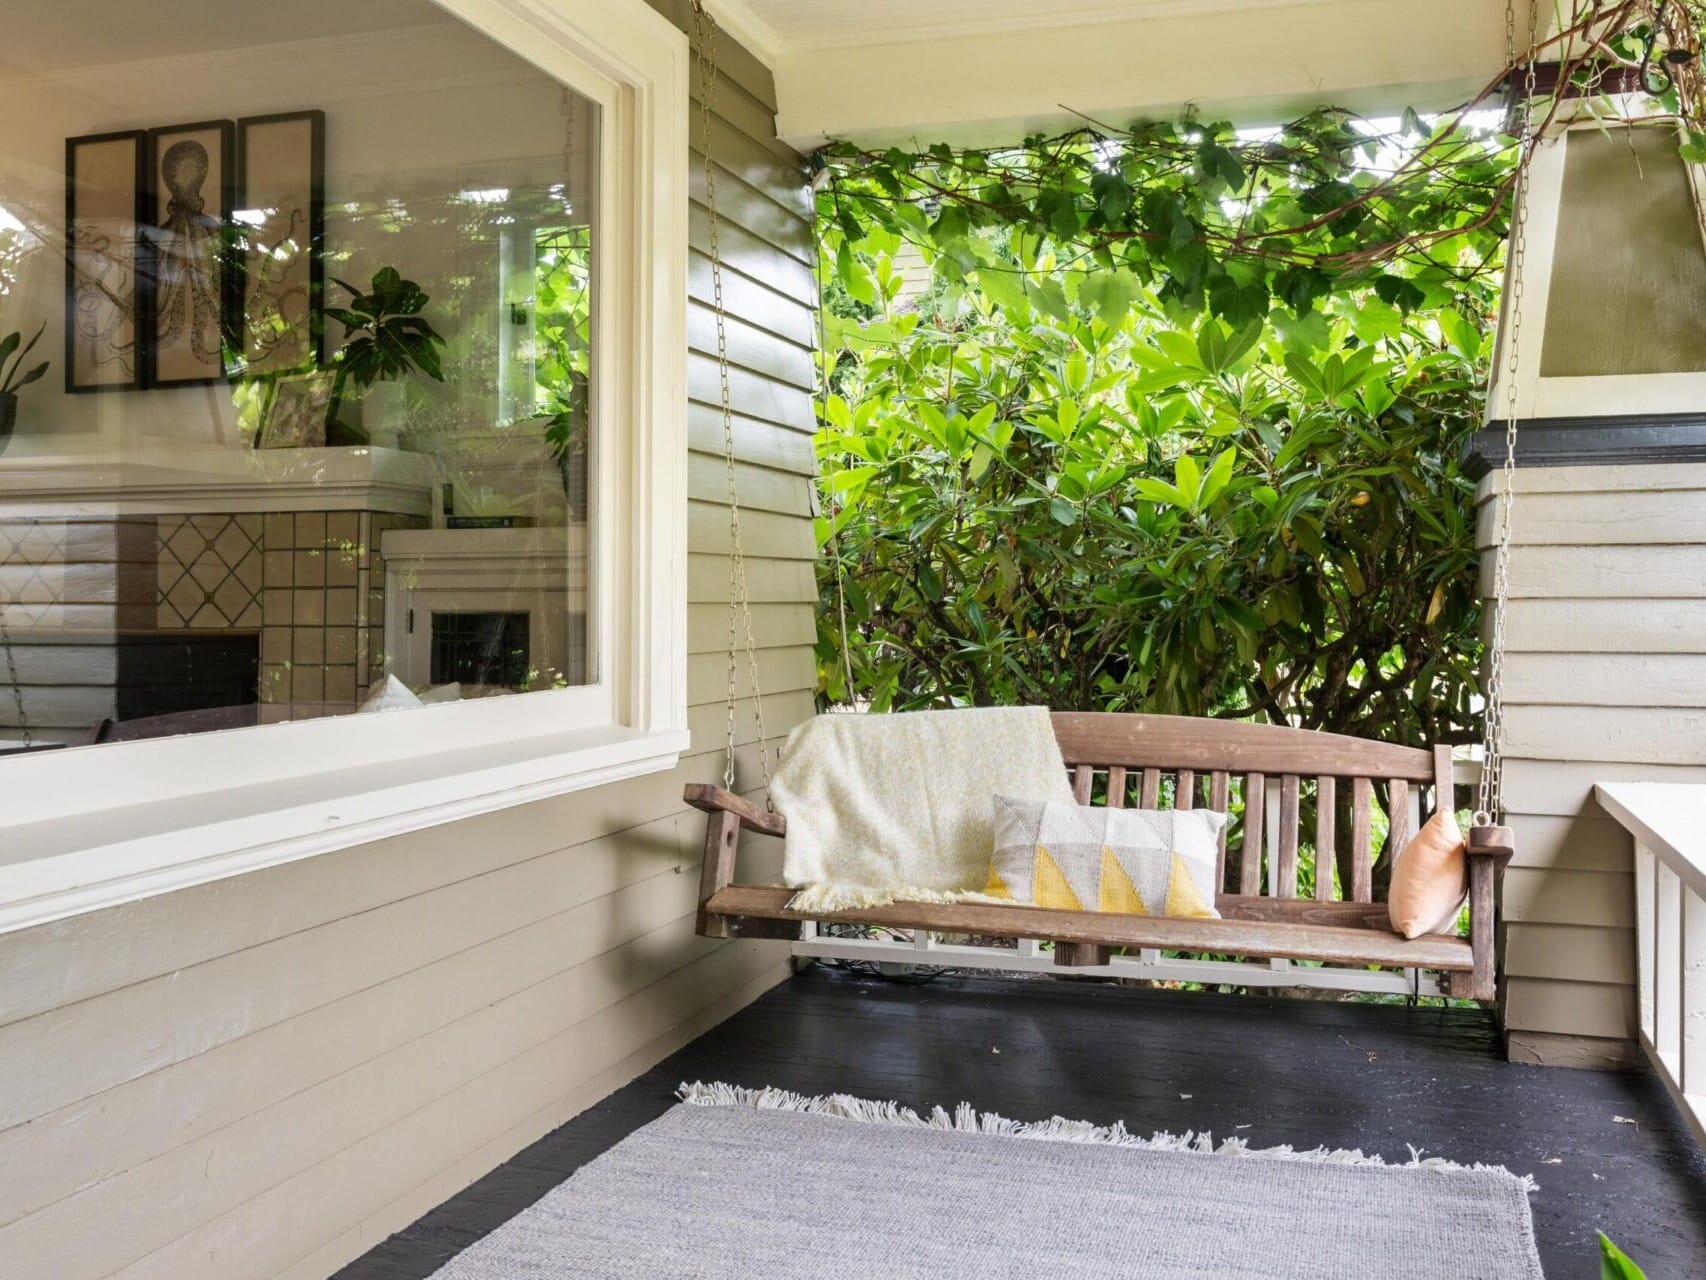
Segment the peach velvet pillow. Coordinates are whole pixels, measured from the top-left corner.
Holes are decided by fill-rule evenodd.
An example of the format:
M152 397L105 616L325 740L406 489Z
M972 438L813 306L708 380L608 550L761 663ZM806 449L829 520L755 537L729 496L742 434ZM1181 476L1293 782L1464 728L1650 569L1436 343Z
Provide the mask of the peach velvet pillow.
M1391 877L1388 902L1392 927L1407 938L1415 938L1427 933L1455 931L1453 926L1467 892L1467 860L1465 838L1450 810L1437 811L1409 841L1398 858Z

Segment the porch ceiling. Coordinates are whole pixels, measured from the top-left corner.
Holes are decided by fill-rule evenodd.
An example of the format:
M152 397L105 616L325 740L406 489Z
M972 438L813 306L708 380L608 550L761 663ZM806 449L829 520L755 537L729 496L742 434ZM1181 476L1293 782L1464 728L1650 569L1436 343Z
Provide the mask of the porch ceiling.
M1495 0L861 0L708 0L718 21L772 67L776 75L779 134L806 150L831 137L879 143L900 140L993 142L1066 125L1082 114L1119 123L1144 115L1172 114L1187 103L1249 122L1275 121L1328 100L1368 112L1450 106L1493 78L1504 61L1504 7Z

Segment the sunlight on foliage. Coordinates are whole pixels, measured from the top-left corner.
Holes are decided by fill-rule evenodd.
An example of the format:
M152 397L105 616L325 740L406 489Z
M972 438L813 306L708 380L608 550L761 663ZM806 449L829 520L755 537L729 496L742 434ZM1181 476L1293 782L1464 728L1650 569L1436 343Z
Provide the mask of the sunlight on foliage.
M1451 115L1374 121L1326 107L1279 127L1252 131L1193 117L1123 126L1096 120L1062 136L979 150L826 148L819 200L819 267L826 305L822 377L819 659L820 701L881 709L993 703L1243 717L1415 744L1470 741L1478 735L1479 610L1474 495L1459 458L1480 421L1518 145L1501 94L1513 67ZM1583 1L1535 51L1562 66L1532 101L1537 129L1616 92L1676 120L1684 154L1701 144L1697 6Z
M1470 736L1477 650L1472 490L1455 459L1479 417L1493 290L1485 270L1415 286L1420 299L1349 288L1234 322L1086 257L1062 260L1023 229L993 229L913 242L871 220L852 241L843 218L822 221L830 388L819 438L825 498L820 667L826 701L863 700L880 709L1021 701L1067 708L1248 715L1388 738L1446 741ZM974 243L968 255L1015 267L963 275L951 248ZM1463 256L1479 263L1497 258L1495 237L1468 238ZM841 635L834 560L840 556L849 628ZM860 198L841 183L824 200L845 206ZM839 651L849 646L855 688L846 690Z

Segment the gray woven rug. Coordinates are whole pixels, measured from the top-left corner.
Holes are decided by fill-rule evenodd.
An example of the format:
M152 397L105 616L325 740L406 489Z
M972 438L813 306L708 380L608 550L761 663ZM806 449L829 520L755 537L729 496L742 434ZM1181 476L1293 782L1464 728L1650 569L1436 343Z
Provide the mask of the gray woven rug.
M1341 1280L1541 1280L1524 1180L1498 1169L1424 1161L1389 1166L1355 1152L1250 1151L1237 1139L1216 1146L1206 1135L1140 1137L1063 1119L1026 1126L962 1108L922 1117L891 1104L694 1084L683 1088L684 1103L626 1139L436 1273L436 1280L565 1280L572 1277L733 1280L779 1277L1026 1277L1068 1275L1085 1280Z

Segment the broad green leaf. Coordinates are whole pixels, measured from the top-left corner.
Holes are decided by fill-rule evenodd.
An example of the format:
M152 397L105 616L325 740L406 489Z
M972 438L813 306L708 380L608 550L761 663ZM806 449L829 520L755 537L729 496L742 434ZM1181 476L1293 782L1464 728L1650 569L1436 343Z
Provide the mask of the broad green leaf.
M1023 276L1015 269L993 266L979 268L976 276L978 287L999 307L1008 311L1023 313L1030 309Z
M1051 278L1025 280L1025 294L1039 310L1056 320L1067 321L1072 317L1065 297L1063 284Z
M1240 283L1226 275L1209 288L1209 298L1211 309L1231 325L1239 327L1265 318L1269 310L1270 298L1267 284L1259 279Z
M1199 506L1205 508L1211 505L1228 487L1232 479L1236 450L1229 448L1222 451L1215 459L1203 479L1198 501Z
M1075 433L1082 418L1080 403L1072 398L1063 398L1056 406L1055 420L1063 438L1069 438Z
M1198 156L1199 171L1205 179L1221 181L1234 194L1241 191L1247 179L1247 175L1238 157L1224 147L1212 141L1206 141L1199 147Z
M1160 349L1177 367L1197 373L1206 372L1201 356L1198 343L1186 334L1170 329L1165 329L1154 333L1154 339Z
M1288 351L1284 358L1284 367L1305 392L1317 399L1326 399L1330 398L1324 382L1322 369L1300 353Z
M1175 487L1186 497L1186 505L1195 510L1200 504L1203 476L1198 464L1188 453L1181 453L1175 461L1174 478Z
M1067 387L1075 394L1083 391L1089 380L1089 366L1081 350L1074 349L1066 359L1064 373L1064 380Z
M50 366L50 362L42 362L14 381L10 390L14 392L41 379L47 372Z
M1424 291L1408 278L1387 273L1374 282L1375 293L1381 300L1407 314L1425 301Z
M1339 567L1353 596L1360 596L1366 593L1367 587L1361 568L1356 562L1354 558L1348 558L1340 562Z
M1142 293L1141 287L1134 275L1128 269L1120 269L1092 272L1085 277L1079 287L1079 304L1093 311L1107 326L1116 327L1123 322Z
M1132 487L1138 496L1150 501L1190 510L1193 495L1188 495L1175 486L1164 481L1143 476L1134 481Z
M853 251L851 242L843 241L837 253L836 274L851 297L868 306L875 304L875 290L869 273Z
M832 473L830 477L830 491L834 494L843 494L863 488L870 478L880 472L881 468L870 465L865 465L842 470Z
M1379 419L1396 400L1396 393L1388 382L1377 379L1367 383L1361 390L1359 396L1363 409L1371 419Z
M1600 1270L1601 1280L1646 1280L1645 1273L1616 1245L1602 1232L1597 1233L1601 1251L1601 1265Z
M1284 348L1302 355L1326 347L1332 338L1328 318L1319 311L1309 311L1300 317L1282 309L1271 312L1269 319Z
M1202 367L1210 373L1219 375L1229 372L1255 345L1262 333L1262 320L1253 320L1234 333L1212 318L1207 318L1198 332L1196 347Z

